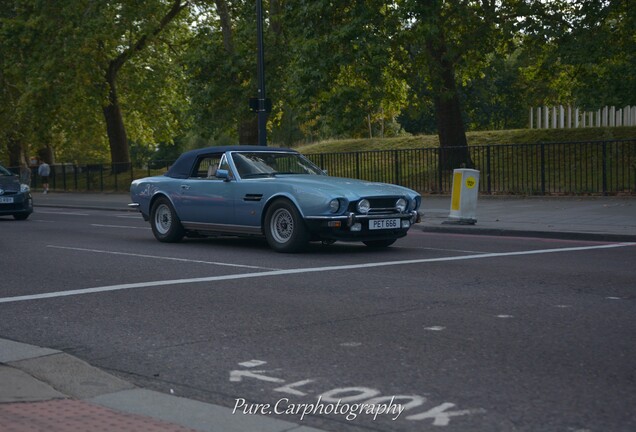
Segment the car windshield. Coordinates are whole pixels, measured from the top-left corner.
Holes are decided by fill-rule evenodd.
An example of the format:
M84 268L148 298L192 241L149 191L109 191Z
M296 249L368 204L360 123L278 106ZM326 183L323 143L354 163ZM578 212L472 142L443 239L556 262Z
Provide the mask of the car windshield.
M13 174L1 165L0 166L0 176L12 176Z
M273 176L280 175L293 174L325 175L323 171L309 160L303 156L297 153L275 152L233 152L232 157L239 174L242 178Z

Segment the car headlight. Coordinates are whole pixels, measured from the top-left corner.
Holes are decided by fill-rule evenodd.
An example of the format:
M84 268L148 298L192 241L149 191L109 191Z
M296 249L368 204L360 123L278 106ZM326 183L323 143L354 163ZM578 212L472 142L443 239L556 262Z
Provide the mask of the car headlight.
M363 214L367 214L370 210L370 203L367 199L363 199L358 202L357 207L358 212Z
M416 210L419 206L419 198L414 198L416 199L412 199L409 203L408 210L411 211Z
M407 206L407 202L405 199L401 198L396 201L395 206L400 213L401 211L401 213L405 211Z
M340 203L338 199L332 199L329 203L329 207L331 212L334 213L338 212L338 211L340 208Z
M30 191L30 187L29 186L25 184L21 184L20 186L20 190L22 193L26 193Z

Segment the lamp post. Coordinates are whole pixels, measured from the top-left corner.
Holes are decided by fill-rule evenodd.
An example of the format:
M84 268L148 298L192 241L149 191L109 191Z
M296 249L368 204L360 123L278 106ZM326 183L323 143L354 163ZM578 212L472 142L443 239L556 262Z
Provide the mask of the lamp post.
M257 109L258 121L258 145L267 146L266 126L267 122L268 112L266 99L265 80L264 49L263 36L263 23L262 0L256 0L257 28L257 70L258 92L258 105Z

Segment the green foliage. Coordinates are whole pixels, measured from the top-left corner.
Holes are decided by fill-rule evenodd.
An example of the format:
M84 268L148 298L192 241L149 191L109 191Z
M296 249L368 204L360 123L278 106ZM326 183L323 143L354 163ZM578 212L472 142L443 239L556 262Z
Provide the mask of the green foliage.
M353 0L339 3L329 0L263 0L267 95L274 102L268 125L270 143L290 146L333 138L375 138L371 141L346 141L353 149L368 146L377 138L396 136L387 146L418 139L407 134L437 133L440 102L458 96L462 124L469 131L521 128L526 125L529 106L568 104L594 109L607 105L623 106L636 103L636 9L626 0L547 1L515 0L500 2L490 0L443 1L439 0ZM117 65L116 85L126 132L136 154L155 155L169 148L189 148L206 145L238 143L239 131L253 124L254 114L249 111L248 98L257 96L255 5L253 0L193 0L166 25L162 22L175 0L120 0L103 2L91 0L5 0L0 13L0 161L50 148L58 162L107 162L111 158L103 109L109 102L108 69Z
M3 90L12 92L12 107L0 113L0 122L13 125L16 132L32 152L44 146L52 146L59 160L108 160L106 133L102 110L107 102L108 88L105 79L110 62L156 28L167 7L164 0L101 2L85 0L61 0L54 2L31 0L9 1L0 22ZM124 65L118 80L120 97L129 137L141 145L151 146L159 140L169 140L187 125L187 102L183 91L184 81L177 55L190 30L184 19L166 30L163 41L155 40L148 49L134 53Z

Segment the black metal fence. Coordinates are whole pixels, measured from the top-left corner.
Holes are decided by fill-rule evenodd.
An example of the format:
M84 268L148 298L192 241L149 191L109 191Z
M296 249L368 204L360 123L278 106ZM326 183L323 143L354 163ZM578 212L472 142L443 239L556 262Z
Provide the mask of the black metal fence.
M636 139L616 141L470 146L469 153L475 169L480 171L479 189L482 194L563 195L601 195L636 194ZM452 185L452 170L443 169L440 161L444 159L443 148L420 148L414 149L312 154L306 155L331 175L397 184L411 188L425 194L450 194ZM51 190L64 191L127 191L132 179L165 173L172 161L162 162L153 161L140 168L134 164L114 165L107 164L53 165L49 182ZM37 190L41 186L41 180L34 169L31 175L31 186Z
M560 195L615 194L636 194L636 139L617 141L470 146L469 153L475 169L480 171L479 192L486 194ZM440 162L444 159L444 151L453 151L439 148L423 148L407 150L391 150L307 155L331 175L357 178L403 185L423 193L449 194L452 186L452 170L445 170Z

